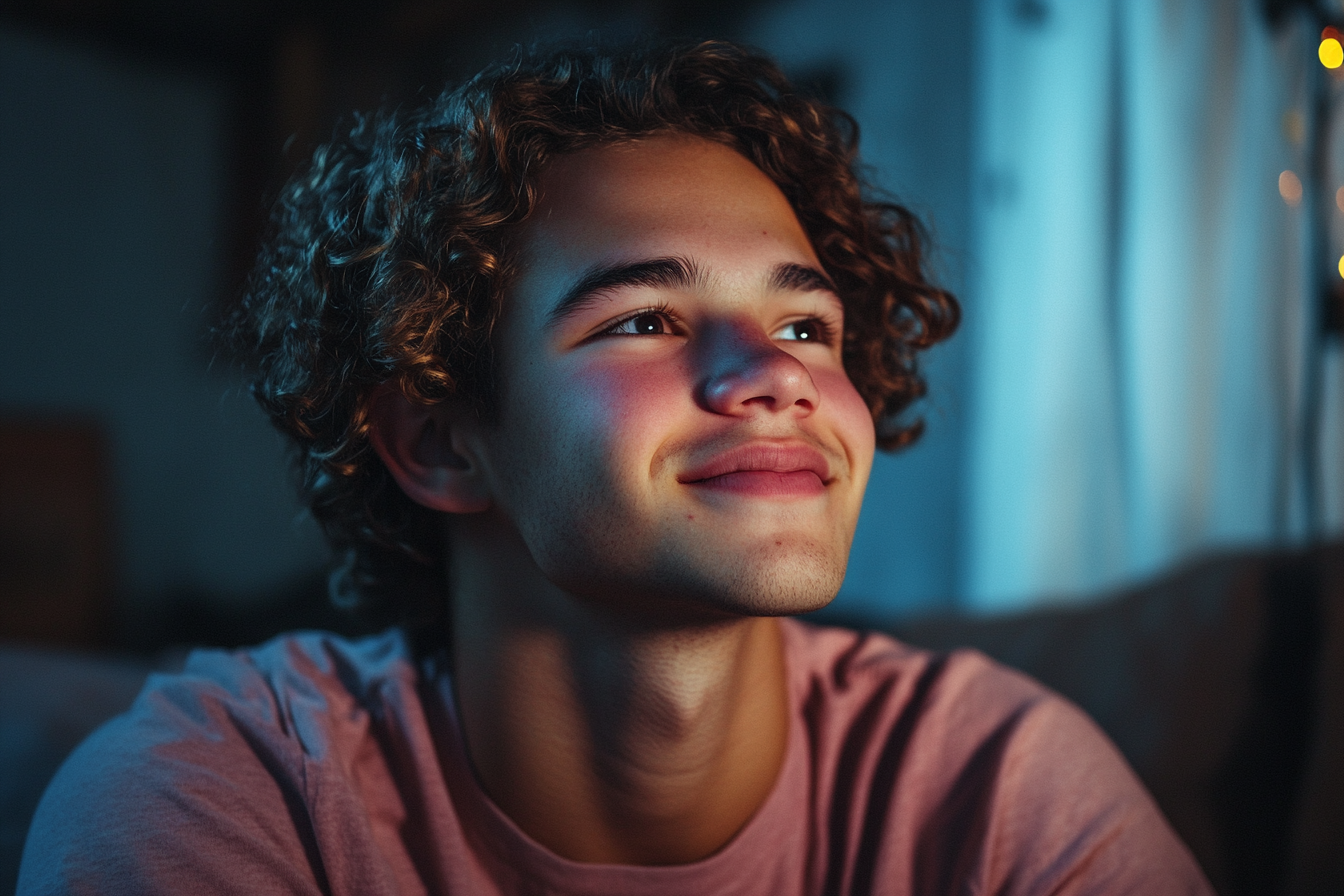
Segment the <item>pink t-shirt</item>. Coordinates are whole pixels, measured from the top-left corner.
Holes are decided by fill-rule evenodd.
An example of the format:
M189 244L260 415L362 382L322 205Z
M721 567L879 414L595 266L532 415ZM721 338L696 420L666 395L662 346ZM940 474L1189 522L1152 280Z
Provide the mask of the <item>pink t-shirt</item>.
M1114 747L1079 710L1034 682L969 650L940 655L887 638L783 620L793 714L786 756L777 785L751 820L719 853L693 864L670 866L595 865L566 861L528 838L481 792L465 756L447 675L432 663L419 668L397 632L355 641L317 633L288 636L244 652L197 651L181 675L152 677L130 711L99 730L67 760L42 801L25 847L19 894L80 893L584 894L590 896L721 894L1164 894L1212 892L1196 864Z

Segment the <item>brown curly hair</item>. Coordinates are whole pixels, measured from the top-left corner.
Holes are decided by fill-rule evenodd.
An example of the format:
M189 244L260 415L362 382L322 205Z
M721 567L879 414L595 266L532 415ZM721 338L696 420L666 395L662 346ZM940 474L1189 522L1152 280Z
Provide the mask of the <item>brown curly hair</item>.
M670 132L724 143L753 162L778 185L791 204L844 304L843 360L850 378L872 412L881 448L894 449L917 439L923 425L900 416L926 389L917 367L917 353L952 334L960 317L956 300L925 277L922 227L905 207L872 198L858 169L856 124L848 115L794 89L772 60L754 51L721 41L608 51L582 49L527 54L483 73L421 108L358 118L283 189L273 212L273 234L262 250L246 296L221 325L221 337L255 366L254 396L292 443L301 492L338 556L331 588L336 603L415 628L445 630L445 550L437 515L406 498L371 448L368 436L370 395L385 383L423 404L462 395L487 419L494 413L491 340L507 273L505 236L536 204L538 174L549 158L599 144Z

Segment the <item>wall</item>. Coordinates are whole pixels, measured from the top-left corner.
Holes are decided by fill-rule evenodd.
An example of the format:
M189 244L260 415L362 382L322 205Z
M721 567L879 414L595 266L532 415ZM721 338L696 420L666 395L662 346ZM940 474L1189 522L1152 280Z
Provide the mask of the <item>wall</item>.
M203 336L219 270L224 96L219 86L181 72L152 68L27 33L0 30L0 171L4 171L4 200L0 205L0 411L6 414L74 415L99 421L108 436L113 461L118 590L129 624L162 611L166 602L189 594L225 602L245 602L267 588L316 567L324 557L313 526L297 518L276 436L230 372L212 368Z

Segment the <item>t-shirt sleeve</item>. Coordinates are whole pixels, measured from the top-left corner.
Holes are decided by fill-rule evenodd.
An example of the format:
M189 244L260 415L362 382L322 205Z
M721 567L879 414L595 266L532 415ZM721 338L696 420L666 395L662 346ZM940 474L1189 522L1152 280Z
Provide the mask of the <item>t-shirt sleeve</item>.
M263 688L246 701L210 680L188 676L152 678L130 711L99 729L68 758L46 791L32 823L22 859L18 887L19 894L148 894L189 892L194 894L319 893L326 890L303 797L303 757L277 724L271 733L253 717L268 712Z
M812 891L887 894L958 894L962 896L1094 896L1213 893L1200 868L1114 745L1081 709L1027 677L971 649L939 653L905 645L884 636L794 626L791 658L801 673L808 744L816 772L810 836L819 841L819 857L812 865Z
M1075 896L1110 894L1213 894L1201 869L1171 828L1159 808L1109 739L1082 711L1056 695L1046 693L1029 701L1007 725L1011 729L993 763L997 766L982 858L986 892L1009 894L1069 894Z

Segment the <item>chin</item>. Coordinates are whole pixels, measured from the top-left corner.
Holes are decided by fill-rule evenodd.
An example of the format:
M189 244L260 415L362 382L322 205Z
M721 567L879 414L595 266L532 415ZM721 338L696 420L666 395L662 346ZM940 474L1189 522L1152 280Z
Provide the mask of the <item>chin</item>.
M794 547L781 556L779 552L760 552L747 561L727 562L700 569L697 576L679 575L671 590L679 591L681 600L709 606L733 616L786 616L811 612L827 605L836 597L845 574L845 559L825 549Z
M846 562L829 551L814 547L810 550L795 548L785 554L755 553L748 562L739 557L695 564L659 562L653 566L596 577L594 565L546 570L545 575L552 583L581 602L617 616L676 625L720 622L734 618L791 616L810 612L828 605L837 594L844 577Z
M733 609L745 615L760 616L788 616L806 613L826 607L837 595L845 573L842 565L838 570L833 568L800 570L791 575L781 575L778 570L752 577L747 577L733 589L728 596Z
M638 526L607 525L549 526L529 547L540 571L554 585L575 598L619 615L652 613L661 619L688 622L750 616L786 616L810 612L828 605L839 591L846 569L851 533L782 531L780 526L763 527L753 532L745 525L735 533L720 532L714 537L683 537L674 529L641 530Z

